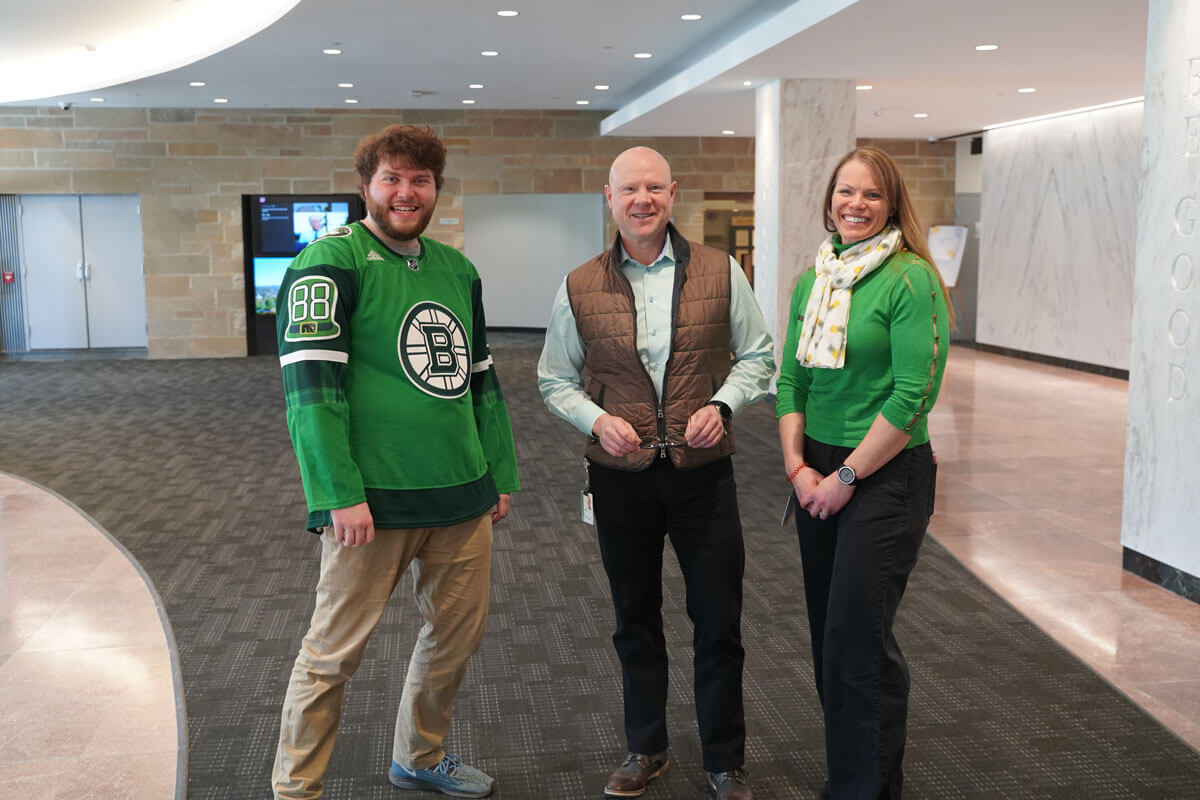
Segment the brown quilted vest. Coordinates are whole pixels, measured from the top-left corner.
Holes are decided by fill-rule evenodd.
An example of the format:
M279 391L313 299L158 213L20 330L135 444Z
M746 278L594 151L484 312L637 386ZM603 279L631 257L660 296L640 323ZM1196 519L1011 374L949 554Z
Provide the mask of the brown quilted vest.
M645 441L683 441L688 418L709 401L731 371L729 304L731 287L729 256L720 250L687 241L669 224L676 263L671 315L674 324L670 354L664 376L661 410L652 380L636 351L635 308L631 286L620 270L621 250L619 235L612 248L573 270L567 277L568 296L585 352L584 369L588 376L588 394L604 411L627 420ZM642 449L621 459L608 455L594 437L589 438L584 454L595 463L630 471L645 470L655 458L667 454L680 470L693 469L734 453L733 430L713 448L670 447L665 449Z

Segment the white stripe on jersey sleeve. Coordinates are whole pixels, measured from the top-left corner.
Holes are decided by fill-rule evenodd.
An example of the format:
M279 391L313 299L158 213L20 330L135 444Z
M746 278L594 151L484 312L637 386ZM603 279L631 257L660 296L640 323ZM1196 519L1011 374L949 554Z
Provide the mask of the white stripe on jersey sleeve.
M338 363L348 363L349 357L348 353L338 351L321 349L310 349L306 350L300 350L280 357L280 367L304 361L326 361Z
M493 358L489 355L484 361L476 362L472 363L471 371L473 374L483 372L490 368L493 363Z

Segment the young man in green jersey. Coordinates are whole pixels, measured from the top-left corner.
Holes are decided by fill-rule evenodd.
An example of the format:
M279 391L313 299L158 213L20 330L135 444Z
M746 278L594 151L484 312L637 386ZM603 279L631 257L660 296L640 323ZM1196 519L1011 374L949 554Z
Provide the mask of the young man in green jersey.
M519 489L512 432L487 345L480 279L473 265L458 251L421 235L432 217L443 178L446 148L431 130L395 124L361 141L354 159L368 216L309 244L288 267L278 294L278 340L287 404L287 422L300 467L309 511L307 527L322 536L322 553L316 607L294 667L284 703L273 781L276 800L314 800L322 795L322 777L333 751L345 683L354 672L395 585L412 564L416 604L426 620L411 657L396 720L389 779L395 786L463 797L487 797L495 781L442 748L468 659L481 643L487 615L493 525L507 516L511 493Z

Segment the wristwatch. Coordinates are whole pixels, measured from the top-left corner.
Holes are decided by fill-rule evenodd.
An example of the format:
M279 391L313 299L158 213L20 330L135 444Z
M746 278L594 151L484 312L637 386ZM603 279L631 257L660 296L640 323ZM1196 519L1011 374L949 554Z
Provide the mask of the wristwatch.
M732 417L732 409L724 402L717 400L713 400L705 404L716 407L719 412L723 422L729 422Z
M854 486L857 481L857 477L853 468L844 464L837 469L837 479L843 484L849 486Z

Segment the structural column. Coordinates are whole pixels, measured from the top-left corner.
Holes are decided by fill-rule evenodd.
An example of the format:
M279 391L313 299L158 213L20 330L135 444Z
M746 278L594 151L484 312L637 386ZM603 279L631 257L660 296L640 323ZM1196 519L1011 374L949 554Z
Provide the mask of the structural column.
M1150 0L1142 151L1144 175L1138 213L1122 538L1125 568L1200 603L1200 407L1200 6L1192 0Z
M776 358L781 356L792 286L801 273L813 265L816 251L828 233L824 230L822 209L824 192L831 169L841 157L855 146L856 105L854 81L842 80L779 79L758 87L756 98L755 246L755 293L769 329L776 338Z

